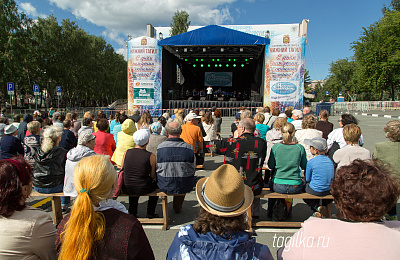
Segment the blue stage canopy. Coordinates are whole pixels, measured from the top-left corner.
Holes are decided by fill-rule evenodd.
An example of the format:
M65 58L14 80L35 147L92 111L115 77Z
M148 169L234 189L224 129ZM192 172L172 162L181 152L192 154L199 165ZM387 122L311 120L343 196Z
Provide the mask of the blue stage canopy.
M206 45L210 46L215 45L269 45L271 39L257 36L250 34L227 28L215 25L210 25L198 29L160 40L158 44L162 46L193 46Z

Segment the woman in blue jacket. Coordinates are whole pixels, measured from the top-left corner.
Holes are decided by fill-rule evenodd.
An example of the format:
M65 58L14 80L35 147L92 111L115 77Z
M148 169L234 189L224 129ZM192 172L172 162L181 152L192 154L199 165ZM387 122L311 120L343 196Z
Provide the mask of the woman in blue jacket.
M253 259L260 259L273 260L271 253L267 246L257 243L250 233L244 231L249 228L248 227L244 214L251 205L254 197L250 187L246 186L241 176L233 165L225 164L214 171L208 178L204 178L198 181L196 185L196 193L198 201L200 205L200 214L193 225L189 225L183 226L177 234L168 251L167 259L244 259L248 260Z

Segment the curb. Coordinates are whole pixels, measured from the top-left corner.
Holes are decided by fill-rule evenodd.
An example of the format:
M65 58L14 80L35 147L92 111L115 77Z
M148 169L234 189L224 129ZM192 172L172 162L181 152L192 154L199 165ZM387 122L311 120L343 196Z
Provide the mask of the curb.
M396 119L400 119L400 116L385 115L381 114L377 114L361 113L353 113L356 115L370 116L375 117L380 117L389 118Z

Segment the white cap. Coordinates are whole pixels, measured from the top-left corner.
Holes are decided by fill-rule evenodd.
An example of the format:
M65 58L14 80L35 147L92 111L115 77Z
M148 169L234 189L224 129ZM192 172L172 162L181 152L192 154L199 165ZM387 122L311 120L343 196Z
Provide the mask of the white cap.
M133 139L136 145L141 146L145 145L148 141L150 137L150 131L147 129L141 129L137 131L133 134Z
M188 114L186 118L188 122L189 121L190 121L197 118L198 119L203 118L200 116L198 116L194 113L192 112Z

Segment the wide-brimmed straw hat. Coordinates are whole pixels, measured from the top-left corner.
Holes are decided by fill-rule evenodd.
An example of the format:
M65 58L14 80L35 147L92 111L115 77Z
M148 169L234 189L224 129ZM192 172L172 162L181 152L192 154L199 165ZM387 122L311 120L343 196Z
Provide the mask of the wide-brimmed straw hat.
M198 181L196 185L196 193L197 199L201 207L202 207L211 214L223 217L232 217L241 215L248 210L252 203L254 196L251 188L244 184L243 179L234 166L228 164L224 164L218 168L207 178L203 178Z

